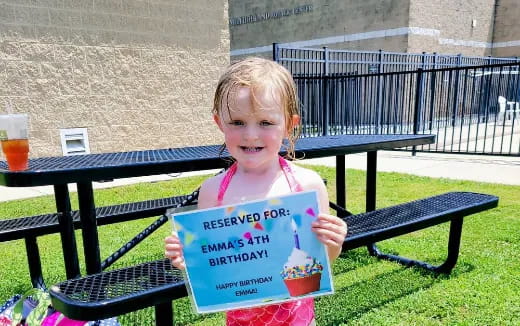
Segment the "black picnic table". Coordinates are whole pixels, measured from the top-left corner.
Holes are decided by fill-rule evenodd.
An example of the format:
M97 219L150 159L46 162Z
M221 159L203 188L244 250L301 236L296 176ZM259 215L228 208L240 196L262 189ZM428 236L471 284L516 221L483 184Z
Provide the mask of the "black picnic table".
M229 154L218 145L210 145L115 153L92 154L77 156L34 158L30 159L28 170L21 172L12 172L7 169L6 162L0 160L0 185L11 187L27 187L47 185L53 185L57 211L61 213L59 221L67 279L80 276L77 251L74 235L74 228L71 216L70 200L67 184L76 182L87 275L101 272L101 265L94 198L93 182L103 180L213 169L227 167L229 163ZM296 146L297 157L314 158L336 156L336 172L337 204L345 208L345 155L349 154L367 152L366 211L375 210L376 192L377 151L394 149L404 147L431 144L435 141L435 135L417 135L402 134L398 135L346 135L324 136L298 139Z

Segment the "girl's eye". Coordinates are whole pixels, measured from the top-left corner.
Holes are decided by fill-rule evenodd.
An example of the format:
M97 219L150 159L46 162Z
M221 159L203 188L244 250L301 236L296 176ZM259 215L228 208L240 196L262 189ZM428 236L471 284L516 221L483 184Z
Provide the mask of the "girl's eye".
M234 126L240 126L244 125L243 121L238 120L234 120L229 123L230 124Z
M259 124L262 126L269 126L274 124L268 121L263 121Z

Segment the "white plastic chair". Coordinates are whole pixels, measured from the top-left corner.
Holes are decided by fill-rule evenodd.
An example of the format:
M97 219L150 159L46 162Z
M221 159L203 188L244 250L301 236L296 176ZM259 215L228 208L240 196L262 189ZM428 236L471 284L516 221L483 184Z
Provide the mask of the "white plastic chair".
M498 99L499 109L498 120L503 119L505 119L506 111L506 106L507 100L505 97L501 96L499 96ZM509 114L509 119L507 120L511 120L511 114L510 112L506 112Z

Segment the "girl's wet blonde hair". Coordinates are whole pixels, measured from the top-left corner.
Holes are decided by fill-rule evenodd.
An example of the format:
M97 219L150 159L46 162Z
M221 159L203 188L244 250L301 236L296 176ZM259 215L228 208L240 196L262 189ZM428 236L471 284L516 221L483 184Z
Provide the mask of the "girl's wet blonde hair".
M295 84L291 74L288 70L279 64L273 61L256 57L250 57L234 63L229 66L220 78L215 93L212 113L219 116L224 108L231 112L230 104L234 102L239 88L246 87L250 89L253 99L255 99L255 93L269 91L275 99L277 94L284 114L286 123L286 129L288 133L287 157L291 159L295 159L295 142L299 135L299 124L294 126L292 117L299 114L299 109ZM225 102L227 107L223 108Z

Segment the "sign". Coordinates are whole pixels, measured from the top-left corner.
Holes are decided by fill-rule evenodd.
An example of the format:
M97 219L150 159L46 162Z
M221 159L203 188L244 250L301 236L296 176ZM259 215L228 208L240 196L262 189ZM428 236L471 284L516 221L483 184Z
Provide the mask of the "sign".
M244 16L236 17L231 17L229 20L229 25L232 26L258 22L285 17L293 15L299 15L304 13L311 12L313 9L312 5L309 4L300 6L288 9L286 8L270 12L265 12L261 14L253 14Z
M318 212L317 195L315 191L295 193L291 195L239 204L175 214L172 216L174 228L183 244L184 255L186 264L186 274L191 299L197 312L205 313L284 302L298 298L329 294L333 293L332 277L326 248L317 238L311 230L311 224L317 217Z

